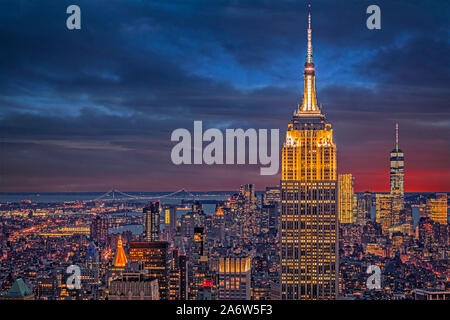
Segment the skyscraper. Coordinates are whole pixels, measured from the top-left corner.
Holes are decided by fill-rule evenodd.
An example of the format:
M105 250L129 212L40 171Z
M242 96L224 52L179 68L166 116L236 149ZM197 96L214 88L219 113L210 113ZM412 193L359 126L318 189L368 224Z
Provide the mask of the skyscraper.
M383 233L388 231L389 227L393 226L393 196L390 194L386 194L376 193L376 222L381 224L382 229Z
M177 249L172 250L170 265L169 280L169 300L187 300L187 261L185 253L180 254L180 251Z
M355 221L356 201L354 192L353 183L354 177L350 174L339 174L338 177L338 195L339 199L338 204L338 211L339 223L345 223L343 224L352 223Z
M326 119L319 106L316 99L315 78L311 39L311 15L308 11L308 22L307 37L308 41L306 61L304 71L304 92L302 102L294 113L292 121L288 126L285 143L282 152L281 212L281 299L334 299L337 293L338 285L338 248L337 233L338 227L337 212L336 147L333 141L333 131L331 125Z
M245 185L241 185L240 189L240 193L244 198L250 202L253 202L257 200L256 198L254 185L252 184L247 184Z
M269 204L271 205L262 205L260 211L261 212L260 217L260 223L261 231L265 232L269 232L271 229L274 233L276 228L277 223L276 223L279 216L278 211L278 205L274 204Z
M371 218L372 199L372 195L370 191L365 191L361 198L359 199L358 200L358 220L361 221L366 219L370 220Z
M93 241L94 241L98 244L105 242L107 238L108 232L108 218L100 215L96 215L93 219L91 223L90 230L90 236Z
M124 268L127 263L127 259L123 246L121 235L120 234L118 238L117 245L116 254L114 260L114 267L120 268Z
M148 274L153 277L158 279L158 281L160 292L160 298L164 300L169 298L169 274L170 266L169 243L164 241L156 241L152 242L130 242L130 261L143 261L145 270L147 270Z
M398 136L398 122L395 125L395 145L394 149L390 152L390 193L392 196L393 224L399 224L399 219L400 212L404 207L404 155L403 150L399 149Z
M439 223L442 225L446 225L448 220L447 215L447 194L445 193L439 193L437 194L436 195L436 199L427 199L426 208L426 212L430 218L434 221Z
M175 205L170 205L166 206L164 211L165 215L165 227L167 231L168 237L169 235L169 240L172 241L176 231L177 219L177 206Z
M244 184L246 185L241 185L240 189L239 196L244 202L243 201L244 207L244 212L249 213L256 209L256 206L258 202L258 199L255 193L255 188L253 184Z
M251 294L250 288L251 276L251 259L248 257L232 257L230 258L219 258L219 269L218 276L219 280L218 295L218 300L250 300Z
M81 279L83 288L86 284L88 286L92 285L96 286L101 284L100 273L101 266L99 254L99 251L94 242L89 243L87 258L84 265L82 269L82 275ZM126 255L125 258L126 260Z
M203 227L194 227L194 234L192 246L190 252L190 262L191 268L189 268L189 299L194 300L196 299L198 290L203 282L204 276L204 272L201 271L201 261L206 259L205 252L205 243L206 237Z
M280 197L280 188L278 187L266 187L266 189L264 195L264 199L263 204L266 205L274 204L279 205Z
M160 205L159 201L157 202L150 202L147 206L143 208L143 223L144 239L147 241L159 241L160 225Z

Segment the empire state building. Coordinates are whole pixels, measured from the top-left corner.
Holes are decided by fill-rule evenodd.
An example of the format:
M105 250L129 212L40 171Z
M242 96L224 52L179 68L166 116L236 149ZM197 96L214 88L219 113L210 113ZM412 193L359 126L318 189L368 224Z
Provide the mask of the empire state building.
M336 299L338 287L338 238L336 160L336 147L333 141L333 130L317 103L315 84L315 73L311 40L311 15L308 9L307 53L304 71L304 91L302 103L298 105L286 134L286 139L282 151L281 209L281 298L289 300L298 299Z

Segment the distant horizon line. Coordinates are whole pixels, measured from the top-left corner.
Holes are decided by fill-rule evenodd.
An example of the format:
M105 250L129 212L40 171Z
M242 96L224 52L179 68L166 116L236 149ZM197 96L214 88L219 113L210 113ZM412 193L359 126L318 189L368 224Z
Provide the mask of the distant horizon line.
M0 194L34 194L69 193L108 193L112 191L112 190L104 192L106 191L0 191ZM240 190L205 190L207 191L197 190L192 191L187 189L186 193L200 193L215 192L238 193ZM125 191L114 189L114 190L126 193L172 193L178 190L152 191ZM450 193L450 191L405 191L404 194L411 193ZM391 193L388 191L376 191L366 190L364 191L353 191L356 193L363 193L367 192L376 193ZM264 189L254 189L258 192L262 192L267 191Z

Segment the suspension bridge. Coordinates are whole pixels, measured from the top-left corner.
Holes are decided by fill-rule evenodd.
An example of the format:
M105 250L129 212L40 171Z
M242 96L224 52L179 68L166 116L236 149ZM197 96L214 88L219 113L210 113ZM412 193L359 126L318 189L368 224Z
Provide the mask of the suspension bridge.
M180 199L192 198L199 197L184 189L181 189L177 191L171 193L160 195L151 196L139 195L133 195L120 191L116 189L111 189L111 190L97 197L92 201L114 201L137 200L156 200L168 198L175 200Z

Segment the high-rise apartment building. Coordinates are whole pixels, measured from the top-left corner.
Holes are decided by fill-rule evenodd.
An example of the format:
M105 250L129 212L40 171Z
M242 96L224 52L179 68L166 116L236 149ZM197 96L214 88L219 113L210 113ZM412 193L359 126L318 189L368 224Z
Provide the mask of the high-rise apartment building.
M311 15L308 11L307 48L307 54L304 72L304 91L302 103L298 107L288 128L282 154L281 207L281 299L333 299L337 296L338 284L338 237L336 155L336 147L333 141L333 129L317 104L315 85L315 74L312 51L311 36Z

